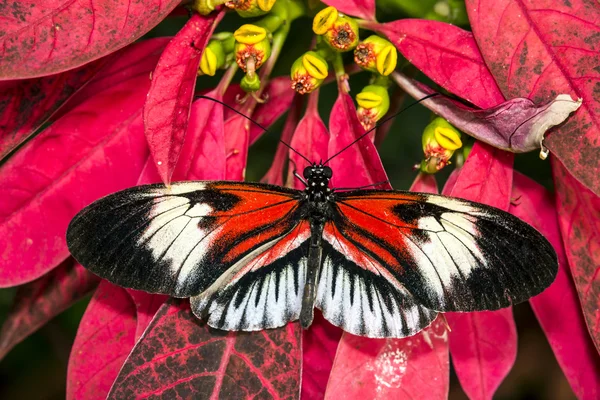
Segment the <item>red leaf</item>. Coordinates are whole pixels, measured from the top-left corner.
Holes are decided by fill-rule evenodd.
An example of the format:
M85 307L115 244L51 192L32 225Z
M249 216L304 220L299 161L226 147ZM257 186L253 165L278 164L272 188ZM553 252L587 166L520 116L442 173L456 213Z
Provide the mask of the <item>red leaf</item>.
M510 370L516 358L517 344L517 335L511 307L499 310L467 313L445 313L446 317L452 330L450 334L450 350L457 375L464 390L471 399L489 399ZM474 201L485 203L507 211L510 201L512 182L512 163L515 155L492 147L477 141L455 181L453 187L445 186L444 193Z
M346 14L357 17L369 20L375 20L375 0L324 0L323 2L328 5L334 7L340 11Z
M283 178L284 166L287 160L289 149L283 143L279 142L271 167L260 181L281 186L283 186ZM281 135L281 141L289 144L291 140L298 123L299 116L302 108L302 103L300 95L298 95L287 116Z
M92 98L59 120L31 141L0 168L0 232L5 244L0 251L0 287L18 285L40 277L64 260L69 254L66 246L65 235L69 221L83 207L101 196L134 185L148 153L143 133L141 111L148 80L142 77L125 82Z
M330 139L329 133L318 112L318 103L319 89L310 94L307 107L304 116L298 124L292 138L290 145L298 152L313 162L323 161L327 159L328 145ZM291 162L288 168L288 185L297 189L304 189L304 184L291 175L295 167L300 175L301 175L305 167L310 164L296 153L290 150L289 153L289 158Z
M600 358L589 335L584 317L580 311L580 305L575 286L571 277L565 252L563 247L556 214L553 195L536 182L516 172L514 179L514 185L512 195L515 203L511 204L510 212L536 228L553 244L559 258L559 271L553 284L542 293L529 301L545 333L559 363L578 399L596 399L600 397Z
M335 399L341 391L351 398L400 398L423 399L446 399L448 395L449 378L448 337L443 317L439 317L428 327L414 336L401 339L369 339L348 334L344 334L338 348L325 399ZM437 193L437 184L434 176L420 173L409 190L421 192Z
M298 396L300 380L300 328L298 324L289 324L284 328L251 332L226 332L209 329L192 314L187 301L172 299L163 305L141 339L130 354L114 384L108 398L115 399L154 396L187 398L191 396L198 398L292 398Z
M369 339L348 334L344 334L339 346L325 398L327 400L339 399L342 392L345 397L355 399L447 399L449 384L448 336L443 317L438 316L431 326L414 336L402 339Z
M78 105L104 90L109 90L113 87L127 80L141 76L145 76L150 77L151 72L153 71L164 48L171 38L161 37L134 43L119 51L93 78L83 89L77 92L53 117L53 119L58 119Z
M392 188L387 181L387 176L373 142L365 135L359 142L352 145L338 155L334 156L365 132L357 117L354 104L349 94L340 92L331 112L329 124L330 130L330 140L328 150L329 157L333 157L329 163L334 173L332 180L334 187L348 187L352 188L375 183L384 182L376 188Z
M166 47L152 75L152 81L144 108L144 120L146 137L152 154L163 182L169 184L184 142L198 68L202 52L208 40L214 29L223 16L223 12L206 17L202 17L196 12Z
M487 68L471 32L466 31L453 25L437 21L413 19L402 19L397 21L384 24L370 24L371 27L386 35L395 45L400 53L435 82L444 88L478 106L484 108L491 107L505 101L492 75Z
M106 281L102 281L90 303L81 321L70 355L67 377L67 399L105 399L122 365L135 342L136 321L135 306L126 290L113 285Z
M177 166L173 174L174 180L225 180L225 168L226 164L223 107L218 103L204 98L193 102L185 140ZM219 88L206 94L220 101Z
M300 398L313 399L319 399L324 397L340 339L344 331L325 320L320 311L316 308L313 322L308 330L302 330L302 385Z
M553 172L557 186L556 191L558 196L557 207L560 227L573 279L578 292L581 305L591 336L598 350L600 351L600 230L600 198L582 185L574 178L569 173L561 163L553 159Z
M98 71L107 60L100 60L74 70L46 77L21 81L8 81L2 83L0 91L0 147L0 158L4 157L25 140L47 120L60 106L86 84Z
M290 80L288 76L275 77L270 81L264 92L267 96L268 100L263 104L259 104L256 109L252 114L252 118L264 127L268 128L281 117L284 113L290 109L293 100L296 92L290 89ZM250 140L250 145L254 144L258 138L264 134L264 130L254 124L251 124L249 136Z
M53 318L69 307L96 287L100 279L77 264L71 257L64 262L51 272L28 284L19 287L10 310L2 326L0 333L0 360L4 357L12 348Z
M77 67L111 53L136 40L156 25L174 8L179 5L180 1L129 2L98 0L92 4L84 2L66 2L59 0L50 0L42 3L30 0L22 0L0 8L0 18L3 22L0 26L0 46L3 50L0 57L0 79L19 79L36 77L53 74Z
M573 175L596 194L600 194L600 180L597 172L600 168L600 142L598 133L600 129L600 103L597 96L600 74L597 70L600 60L598 49L600 30L596 22L600 19L600 10L596 4L580 0L565 2L550 2L543 0L533 0L526 2L507 0L484 2L468 0L467 7L473 31L487 64L506 98L527 97L538 103L547 102L559 93L565 93L583 99L582 107L563 125L548 135L545 144Z

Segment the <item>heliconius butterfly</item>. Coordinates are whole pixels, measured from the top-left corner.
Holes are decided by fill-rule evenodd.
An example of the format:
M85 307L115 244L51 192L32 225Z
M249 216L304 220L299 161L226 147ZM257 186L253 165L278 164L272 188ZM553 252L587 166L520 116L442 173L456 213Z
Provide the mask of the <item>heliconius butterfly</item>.
M494 310L524 301L541 292L552 283L557 272L557 257L550 243L535 229L508 213L486 205L438 195L386 190L358 190L338 192L328 186L333 173L327 162L308 166L304 171L305 191L259 183L212 181L180 182L167 187L162 184L139 186L109 195L84 208L71 222L67 234L68 247L75 258L85 267L103 278L125 287L190 299L192 311L215 329L251 331L278 327L299 319L303 327L311 326L315 305L329 322L353 334L377 338L410 336L429 325L439 312Z

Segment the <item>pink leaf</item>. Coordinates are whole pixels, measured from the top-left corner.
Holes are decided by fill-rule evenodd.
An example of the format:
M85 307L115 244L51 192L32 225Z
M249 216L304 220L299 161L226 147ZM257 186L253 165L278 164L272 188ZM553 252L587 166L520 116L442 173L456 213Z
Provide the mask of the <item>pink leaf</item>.
M297 151L313 162L323 161L327 159L328 145L330 139L329 133L318 112L318 103L319 89L309 95L308 105L303 118L300 121L294 132L290 145ZM310 164L296 153L290 150L289 153L290 164L288 168L288 185L300 189L304 189L304 184L291 175L295 167L301 176L305 167Z
M279 142L272 164L266 174L260 181L281 186L283 186L283 178L284 166L287 160L289 149L283 143ZM289 110L281 136L281 141L282 141L288 144L291 142L292 136L298 124L298 121L302 106L301 97L298 95L291 109Z
M449 365L447 328L442 316L438 317L430 326L413 336L401 339L369 339L348 334L344 334L338 348L325 399L335 399L342 391L350 398L362 398L366 399L379 398L446 399L448 395L449 383ZM411 191L437 193L437 184L434 176L420 173L411 187Z
M135 343L136 319L135 306L126 290L103 281L92 299L80 323L76 338L71 351L69 362L67 378L67 399L105 399L124 361Z
M53 74L77 67L111 53L136 40L156 25L175 7L181 3L177 1L128 2L97 0L92 4L85 2L65 2L61 0L50 0L42 3L30 0L22 0L11 5L0 8L0 46L3 50L0 54L0 79L19 79L36 77Z
M553 159L553 173L555 177L556 191L558 199L557 206L560 227L571 272L578 292L581 305L591 336L598 350L600 351L600 220L600 198L582 185L569 173L561 163Z
M18 285L40 277L60 263L69 255L65 240L66 229L72 217L82 208L103 195L132 186L136 181L148 153L143 133L141 110L148 82L145 77L127 81L90 99L59 120L31 141L0 168L0 235L5 238L0 257L0 287Z
M205 99L199 99L193 103L186 135L180 158L173 175L174 180L225 180L225 164L226 160L225 149L225 141L223 107L219 104L213 101ZM206 94L220 101L219 90L217 89Z
M272 329L255 332L228 332L212 330L202 323L192 314L188 302L173 299L163 305L141 339L136 345L121 370L108 397L109 399L140 398L154 396L192 398L292 398L298 396L300 380L300 328L298 324L291 324L279 329Z
M80 104L104 90L109 90L113 87L127 80L141 76L145 76L149 78L156 65L161 54L170 39L166 37L160 37L134 43L114 54L114 57L95 75L91 81L80 90L54 115L52 119L56 120Z
M135 305L136 313L135 312L136 320L135 340L137 341L140 338L151 322L159 308L168 300L168 296L153 294L137 290L127 289L127 291Z
M54 317L69 307L95 288L99 282L99 278L86 270L75 262L73 258L69 258L57 268L34 281L19 287L10 310L0 330L0 359L4 357L11 349Z
M439 193L436 179L434 175L420 172L415 179L411 186L410 191L416 192L427 193L435 193L435 194Z
M289 110L295 95L295 91L291 90L290 85L290 80L288 76L275 77L270 81L264 92L267 96L268 100L263 104L259 104L256 109L252 114L252 118L264 127L268 128L282 116L285 112ZM251 145L264 134L264 130L254 124L251 124L249 136Z
M197 73L202 53L214 29L223 16L222 12L207 17L203 17L195 13L166 47L152 75L152 82L144 108L144 116L145 132L151 152L157 165L160 176L165 184L169 184L179 156L185 137Z
M328 5L334 7L340 11L351 16L353 16L369 20L375 20L375 0L324 0L323 2Z
M330 128L330 140L328 150L329 157L333 157L329 163L334 173L332 180L334 187L348 187L352 188L375 183L382 183L376 188L390 188L385 171L373 142L366 136L343 151L341 150L349 145L365 132L357 117L354 104L349 94L340 92L331 112L329 124Z
M576 178L596 194L600 194L600 179L597 172L600 168L600 103L597 96L600 74L596 67L600 64L598 48L600 10L596 4L580 0L564 2L549 2L545 0L534 0L526 2L507 0L484 2L469 0L466 7L474 34L487 64L506 98L527 97L538 103L547 102L559 93L569 94L574 98L583 98L583 105L565 124L551 132L544 143Z
M540 149L542 141L547 130L564 122L570 114L580 107L581 102L572 100L569 95L561 94L546 104L535 105L531 100L523 98L517 98L505 101L495 106L482 110L469 107L447 96L439 95L423 101L422 104L447 120L457 128L475 138L498 148L518 153ZM433 93L432 89L397 72L393 78L399 86L414 98L422 98Z
M22 81L7 81L0 84L0 140L0 158L4 157L24 141L50 117L67 100L86 84L94 76L107 60L100 60L77 69L50 76Z
M338 347L343 331L325 320L320 311L316 308L313 322L308 330L302 331L302 377L301 398L316 399L324 397Z
M358 399L441 399L447 399L449 384L448 338L447 329L442 317L438 316L431 326L411 337L400 339L371 339L345 334L339 346L335 362L327 388L325 400L336 400L342 393L349 398Z
M413 19L402 19L397 21L384 24L370 24L371 27L386 35L396 46L400 53L435 82L444 88L478 106L484 108L492 107L505 100L492 75L487 68L472 33L459 28L453 25L437 21Z
M511 368L516 358L517 344L517 335L511 307L492 312L450 313L445 314L451 328L450 339L450 349L456 372L463 388L471 399L490 399ZM512 164L514 155L492 147L477 141L455 181L453 187L446 185L444 194L484 203L507 211L510 201L512 182Z
M577 397L581 399L597 399L600 395L600 358L589 335L584 317L580 310L580 305L575 286L570 274L567 260L560 234L554 202L554 196L537 183L521 174L515 172L512 196L514 200L510 208L510 212L536 228L553 244L559 258L559 271L553 284L544 292L529 301L542 327L560 365Z

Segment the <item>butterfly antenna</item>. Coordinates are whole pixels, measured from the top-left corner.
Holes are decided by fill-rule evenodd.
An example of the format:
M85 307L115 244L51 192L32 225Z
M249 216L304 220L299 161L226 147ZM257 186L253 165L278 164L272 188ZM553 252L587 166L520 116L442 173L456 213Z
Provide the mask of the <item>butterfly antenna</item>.
M253 123L267 133L271 133L268 129L256 121L229 105L224 102L205 95L198 95L194 97L197 99L205 99L213 101L220 104L225 107L248 120ZM278 140L288 148L297 154L305 160L310 164L313 164L310 160L281 139Z
M439 95L440 94L436 92L428 95L418 100L407 106L398 112L384 119L378 123L372 128L367 131L349 144L336 153L332 156L327 159L323 164L327 164L329 161L343 152L359 141L370 133L390 120L396 117L413 106L432 97Z

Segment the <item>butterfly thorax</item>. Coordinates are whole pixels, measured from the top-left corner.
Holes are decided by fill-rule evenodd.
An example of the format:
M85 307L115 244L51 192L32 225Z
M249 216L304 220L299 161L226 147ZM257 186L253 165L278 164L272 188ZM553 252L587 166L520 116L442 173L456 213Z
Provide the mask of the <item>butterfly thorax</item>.
M318 219L326 220L331 206L330 204L333 199L333 193L329 186L329 182L331 178L332 174L331 168L327 166L313 164L313 165L305 168L303 174L306 181L306 187L303 194L305 201L307 201L309 205L311 217Z

